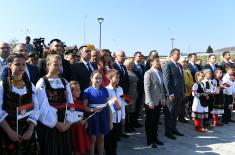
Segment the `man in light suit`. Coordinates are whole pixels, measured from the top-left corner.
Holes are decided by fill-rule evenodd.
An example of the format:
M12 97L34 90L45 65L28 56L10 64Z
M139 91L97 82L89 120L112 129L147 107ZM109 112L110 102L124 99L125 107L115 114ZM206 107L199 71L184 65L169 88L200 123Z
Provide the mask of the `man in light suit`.
M151 68L144 74L144 82L145 102L146 115L145 126L145 130L147 138L147 145L152 147L153 148L157 148L156 144L160 145L164 144L160 141L159 141L157 133L159 120L161 109L161 105L164 105L166 99L164 85L163 80L163 76L161 71L159 71L160 63L159 58L154 58L150 59Z
M164 111L169 113L170 114L165 116L171 116L166 118L165 127L165 136L166 136L171 139L176 139L176 138L173 134L177 135L178 136L185 136L177 130L176 126L177 122L177 118L179 114L180 109L183 103L183 101L185 94L185 84L184 80L183 71L181 67L178 63L178 61L180 58L180 50L178 49L172 49L171 53L170 54L170 61L169 61L164 65L163 72L164 86L165 84L166 92L168 97L167 108L164 108Z

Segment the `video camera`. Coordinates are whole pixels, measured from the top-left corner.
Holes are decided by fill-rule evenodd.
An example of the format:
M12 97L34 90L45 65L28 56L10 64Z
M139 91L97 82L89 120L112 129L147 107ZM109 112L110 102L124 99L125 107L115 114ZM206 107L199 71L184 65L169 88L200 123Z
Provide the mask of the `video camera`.
M45 38L34 38L33 41L34 51L38 56L39 57L41 58L43 53L43 48L45 44L45 42L44 44Z

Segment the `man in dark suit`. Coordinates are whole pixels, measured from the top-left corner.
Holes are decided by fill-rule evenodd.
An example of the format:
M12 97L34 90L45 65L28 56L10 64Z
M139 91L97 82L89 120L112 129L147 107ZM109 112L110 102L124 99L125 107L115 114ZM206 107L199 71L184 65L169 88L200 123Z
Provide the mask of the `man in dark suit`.
M188 67L190 70L193 77L194 82L195 80L195 74L196 72L201 70L201 68L197 63L196 65L197 57L196 53L190 53L188 56L189 61L188 66Z
M221 62L221 66L223 70L223 73L226 73L226 68L225 70L226 66L231 65L235 65L235 64L231 59L231 55L229 51L225 51L225 53L224 51L222 55L223 57L223 61Z
M139 115L141 108L141 107L143 104L144 88L144 80L145 68L144 64L140 63L142 62L142 53L138 51L134 53L134 63L133 72L138 76L139 80L137 84L138 98L137 96L136 104L135 113L134 126L138 128L138 127L142 127L142 126L138 121Z
M210 69L212 74L212 79L216 78L214 77L214 73L219 66L216 64L216 56L214 54L210 54L208 57L208 63L205 65L204 65L202 69L204 70L205 69Z
M26 64L25 75L25 77L35 85L39 79L39 71L37 67L29 64ZM16 45L13 51L14 53L18 53L23 55L26 59L28 54L27 47L25 44L21 43L20 43ZM8 76L8 66L3 66L5 67L1 68L0 73L0 78L1 80L7 76Z
M65 60L63 56L64 52L64 46L61 40L57 39L52 39L49 44L50 45L50 49L48 50L50 50L49 54L57 54L61 56L62 58L62 67L63 67L61 71L61 76L67 80L68 81L70 81L70 63L66 60ZM40 73L40 77L42 77L46 75L47 73L46 61L45 59L41 59L38 64L39 71Z
M170 61L166 62L163 69L163 77L167 95L168 97L168 102L165 104L168 105L164 107L164 113L168 113L165 117L165 136L166 136L171 139L176 139L176 138L173 134L180 136L184 135L178 131L176 127L177 122L177 118L179 114L180 107L182 106L184 97L185 95L185 84L184 80L183 71L181 67L178 63L178 61L180 57L180 50L178 49L172 49L171 53L170 54Z
M74 80L79 82L81 90L81 95L82 95L84 90L90 86L90 76L93 70L97 70L97 65L90 62L91 56L91 50L86 46L81 46L79 49L80 54L81 58L80 62L79 62L75 64L71 65L71 80Z
M118 71L120 75L119 87L120 86L121 86L125 95L126 94L128 93L129 86L128 73L126 68L123 64L125 60L125 52L123 51L118 51L116 52L115 53L115 60L113 64L114 69L118 70Z
M120 86L122 87L124 94L127 94L129 89L129 80L128 73L126 68L123 64L125 60L125 52L123 51L118 51L116 52L115 53L115 60L113 64L113 68L117 70L118 71L120 76L119 85ZM120 129L120 136L123 137L130 137L127 135L123 132L122 133L122 129ZM125 122L122 122L123 129ZM127 123L126 126L126 130L128 130L127 127ZM128 117L125 118L128 119ZM127 119L126 122L128 122Z

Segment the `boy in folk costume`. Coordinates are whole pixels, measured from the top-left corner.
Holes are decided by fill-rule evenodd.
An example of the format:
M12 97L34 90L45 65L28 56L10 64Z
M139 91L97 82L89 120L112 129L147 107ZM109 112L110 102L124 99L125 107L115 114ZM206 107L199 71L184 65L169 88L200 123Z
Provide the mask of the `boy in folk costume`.
M226 68L226 73L222 79L224 87L225 87L224 91L225 97L224 109L224 113L222 117L222 121L224 124L228 124L228 122L235 122L235 121L231 119L231 112L233 108L233 96L232 96L235 91L234 90L234 82L232 78L234 73L235 73L235 70L233 66L229 65L227 65Z
M60 74L62 67L62 60L60 56L56 54L48 55L46 61L48 70L48 74L39 80L36 86L37 90L38 99L40 103L40 113L38 129L38 134L40 146L41 151L39 152L43 155L63 155L72 154L72 142L70 128L71 122L75 121L72 120L69 114L65 116L65 109L67 109L67 104L73 104L73 99L69 83L64 79L58 76Z
M36 150L34 149L38 147L36 147L34 131L34 127L37 125L37 121L39 116L39 109L37 97L35 92L36 90L33 84L27 80L23 75L24 74L26 65L24 56L20 54L13 54L8 57L9 67L8 76L3 79L3 81L0 81L0 148L0 154L17 154L32 155L38 153L38 149Z

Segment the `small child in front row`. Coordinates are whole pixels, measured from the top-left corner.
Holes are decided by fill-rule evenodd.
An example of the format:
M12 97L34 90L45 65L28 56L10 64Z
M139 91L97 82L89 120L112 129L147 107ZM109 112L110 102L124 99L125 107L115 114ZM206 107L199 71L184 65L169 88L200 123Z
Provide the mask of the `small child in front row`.
M201 71L197 72L196 72L195 76L196 84L195 82L192 88L192 95L194 96L192 108L192 117L194 118L195 130L199 132L203 132L207 131L207 128L203 126L203 121L208 118L208 110L207 101L209 97L205 92L205 87L202 81L204 78L204 73Z
M119 86L118 85L120 79L118 70L112 69L110 70L109 70L107 75L109 80L110 80L110 84L106 87L108 91L110 99L114 97L116 97L120 106L121 106L121 109L116 111L112 113L112 120L113 128L114 129L110 130L109 134L105 136L105 153L108 155L116 155L117 153L117 144L118 138L121 128L121 122L124 122L125 120L125 106L123 102L122 101L121 97L123 94L123 89Z
M107 135L109 131L110 127L109 128L110 122L110 113L109 109L106 105L109 96L106 88L102 86L102 75L98 70L94 70L91 74L91 81L92 85L86 89L84 90L83 97L83 102L85 107L85 111L89 112L91 115L95 113L95 115L88 119L88 134L90 137L91 142L91 146L90 155L94 155L95 143L97 140L99 155L103 155L104 153L104 135Z
M73 145L74 154L77 155L82 155L89 151L90 149L90 142L89 137L86 132L86 125L87 125L85 121L83 120L79 121L81 122L76 123L71 126L73 141L74 144ZM73 97L74 103L75 104L79 104L82 111L84 108L84 106L80 99L79 99L81 91L80 90L80 86L78 82L79 81L71 81L70 84L71 89Z
M205 88L205 92L209 97L209 99L207 101L208 110L209 110L208 114L208 118L203 120L204 125L208 127L207 128L211 129L213 127L211 123L211 121L213 118L211 111L213 110L214 96L215 92L214 89L214 85L216 85L212 82L214 82L212 79L212 74L213 74L210 69L204 69L203 72L205 77L202 81L203 84Z

